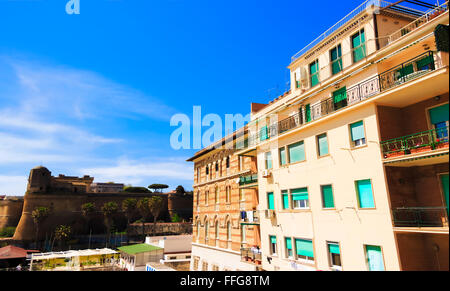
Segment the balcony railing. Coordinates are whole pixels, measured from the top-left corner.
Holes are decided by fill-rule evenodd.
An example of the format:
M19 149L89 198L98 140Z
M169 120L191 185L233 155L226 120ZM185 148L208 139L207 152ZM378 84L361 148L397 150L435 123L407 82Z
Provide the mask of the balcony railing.
M432 9L423 15L412 22L386 37L380 38L379 40L381 49L382 48L390 44L408 34L416 30L447 11L448 11L448 1L445 1L444 3L433 9Z
M356 8L348 14L310 43L293 56L292 56L291 60L292 62L301 56L309 51L317 45L326 39L348 22L356 16L371 7L376 8L384 8L394 3L386 1L378 0L366 0ZM409 11L413 12L417 14L423 14L424 12L401 6L397 4L396 6L404 10L405 11Z
M241 258L244 262L245 261L256 264L261 264L262 260L262 256L261 251L255 248L241 248Z
M449 126L430 130L405 136L381 142L380 144L384 159L385 158L390 158L402 156L421 152L425 152L437 149L449 147Z
M448 207L402 207L400 208L395 208L392 210L394 226L399 227L448 227Z
M249 147L254 146L271 138L301 126L309 122L333 113L339 110L358 103L394 87L407 83L420 77L430 72L443 65L439 60L435 61L433 51L428 51L413 58L382 73L372 77L346 89L346 97L338 102L332 97L311 105L309 111L304 107L300 108L298 112L289 117L273 123L250 134L243 144Z
M258 176L257 174L253 174L251 175L241 176L239 181L239 185L242 186L257 183L258 181Z

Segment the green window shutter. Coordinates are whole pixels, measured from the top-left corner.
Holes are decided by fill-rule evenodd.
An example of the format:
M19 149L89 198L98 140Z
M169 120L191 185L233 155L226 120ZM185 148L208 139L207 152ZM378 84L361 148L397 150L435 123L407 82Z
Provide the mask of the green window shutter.
M321 187L323 199L323 207L326 208L333 208L335 207L334 202L332 187L331 185L326 185Z
M443 174L445 175L441 175L441 185L444 193L444 197L446 205L447 211L447 216L449 216L449 174Z
M365 138L364 130L364 126L363 121L360 121L356 123L350 125L352 141L358 140L364 138Z
M308 104L305 106L306 118L306 122L310 122L311 120L311 111L310 104Z
M295 239L296 249L297 255L307 256L310 257L314 258L314 254L312 241L309 240Z
M447 104L437 107L433 108L429 110L430 118L430 120L432 124L436 124L442 122L448 121L449 119L449 105L447 102Z
M328 146L327 135L325 134L321 134L323 135L319 135L317 139L318 141L319 156L327 155L329 153L328 150Z
M269 127L265 126L261 128L260 133L260 140L263 141L267 139L268 139L268 128Z
M331 55L332 69L332 73L335 74L341 71L342 69L342 58L341 60L342 54L341 49L341 45L338 45L338 46L332 49L330 53Z
M371 246L367 245L366 248L368 263L370 272L371 271L384 271L384 267L383 258L382 254L381 247L377 246Z
M277 243L276 236L270 236L270 241L272 244L276 244Z
M265 152L266 168L268 169L272 169L272 159L271 152L267 152L266 154Z
M429 55L421 59L416 62L417 68L419 70L424 70L429 69L431 64L434 64L434 59L432 55Z
M313 87L319 83L319 65L318 60L317 60L310 64L311 86L312 87Z
M355 63L359 61L365 57L366 55L365 38L365 34L364 30L363 30L358 33L352 36L352 37L353 58Z
M282 148L280 148L279 151L280 161L280 165L285 165L286 163L286 151L284 147Z
M291 238L285 238L286 244L286 248L290 250L292 250L292 242Z
M404 67L397 70L397 71L399 74L399 78L406 76L414 72L414 69L413 64L411 64L404 66Z
M291 190L292 199L293 201L302 200L308 200L309 198L308 192L307 188L302 188L298 189L295 189Z
M275 209L274 206L274 195L271 191L271 193L268 193L268 203L269 209L273 210Z
M356 182L360 208L373 208L375 207L372 190L371 180L367 179L369 180L361 180Z
M289 209L289 197L287 191L282 191L283 205L283 209Z
M302 141L288 146L289 157L290 163L294 163L296 162L305 160L305 157L304 142Z
M332 244L330 243L328 244L329 248L329 252L333 254L340 254L340 249L338 244Z
M347 91L345 85L344 87L339 89L339 90L334 91L333 94L334 103L337 103L343 100L347 99Z

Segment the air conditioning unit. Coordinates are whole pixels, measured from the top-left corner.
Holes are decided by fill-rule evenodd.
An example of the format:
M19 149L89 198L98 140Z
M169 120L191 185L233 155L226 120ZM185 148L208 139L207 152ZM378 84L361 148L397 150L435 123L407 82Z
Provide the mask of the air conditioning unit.
M266 209L265 212L265 217L266 219L270 219L274 217L275 217L275 211L271 209Z
M262 173L262 176L265 178L269 177L271 174L270 170L266 170L268 169L264 170Z

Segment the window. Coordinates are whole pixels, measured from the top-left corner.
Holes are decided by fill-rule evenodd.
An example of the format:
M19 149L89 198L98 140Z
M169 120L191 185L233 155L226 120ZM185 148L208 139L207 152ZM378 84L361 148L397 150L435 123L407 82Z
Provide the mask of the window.
M207 177L209 174L209 166L206 166L206 171L205 169L206 172Z
M358 147L366 144L365 134L364 129L364 125L363 121L359 121L350 125L351 135L351 137L353 144L354 147Z
M216 220L215 225L215 238L216 240L219 239L219 222L220 221Z
M292 240L291 238L290 238L285 238L286 250L286 257L289 258L293 258Z
M227 239L228 243L227 244L227 248L231 248L231 223L229 220L226 225L227 229Z
M435 130L436 130L436 137L440 143L442 139L443 142L448 142L449 130L449 105L447 102L447 104L436 107L429 109L430 122Z
M305 142L301 141L294 144L292 144L288 146L289 160L290 163L293 163L306 160L305 159L305 152L304 143Z
M333 97L334 110L338 110L339 109L347 106L347 93L346 86L343 87L337 90L332 93Z
M330 266L340 270L342 266L341 260L340 249L339 244L337 243L332 242L328 242L327 245L329 257L329 260Z
M242 171L244 170L244 156L239 156L239 170Z
M206 218L205 225L205 241L208 241L209 239L209 223L208 218Z
M199 268L199 262L200 258L198 257L194 257L193 264L193 268L194 270L198 270Z
M267 194L268 204L268 209L273 210L275 209L274 202L274 196L273 192L271 192Z
M269 138L268 133L268 128L267 126L263 126L260 130L260 140L263 141L268 139Z
M271 152L266 152L264 156L265 158L265 169L272 169L272 159Z
M199 205L200 197L200 191L197 192L196 200L197 206Z
M277 243L276 236L269 236L270 243L270 247L271 255L277 255Z
M200 181L201 173L201 169L199 166L197 169L197 183L201 182Z
M329 154L328 144L327 135L325 132L324 134L318 135L317 138L318 154L319 156L323 156Z
M371 179L366 179L368 180L362 180L356 181L357 195L358 198L359 208L375 208L375 207L372 190Z
M279 156L280 166L282 166L286 164L287 163L286 156L286 151L285 147L283 147L279 149Z
M207 191L205 191L205 205L208 205L209 197L209 190Z
M215 204L218 204L219 202L219 189L217 185L215 188L215 197L214 195Z
M332 187L331 185L322 185L321 188L323 208L335 208Z
M284 190L280 193L282 193L282 198L283 204L282 202L283 208L283 209L287 209L291 208L289 206L289 195L287 190Z
M197 236L197 240L199 238L200 234L200 223L201 222L197 221L196 230L197 234L196 232Z
M331 68L332 72L333 75L338 73L343 70L342 57L342 51L341 46L340 44L331 50L330 51Z
M354 34L351 38L353 53L353 62L355 63L366 57L365 35L364 29L363 29L358 32L359 33Z
M311 86L312 87L316 86L319 82L319 64L318 60L315 60L314 62L309 65L310 74L310 78Z
M227 157L226 160L226 168L228 169L230 166L230 157Z
M215 164L215 169L216 175L219 171L219 165L217 161Z
M239 200L241 201L245 201L245 189L239 189Z
M379 246L366 245L365 247L366 255L366 260L368 267L369 271L384 271L384 264L382 252L381 247Z
M312 261L314 261L314 256L313 245L312 240L299 239L295 239L297 258L301 260Z
M305 107L305 120L306 122L310 122L312 120L311 117L311 108L310 104L306 104Z
M295 209L305 209L309 208L309 200L307 188L302 188L298 189L295 189L291 190L292 200L294 210Z

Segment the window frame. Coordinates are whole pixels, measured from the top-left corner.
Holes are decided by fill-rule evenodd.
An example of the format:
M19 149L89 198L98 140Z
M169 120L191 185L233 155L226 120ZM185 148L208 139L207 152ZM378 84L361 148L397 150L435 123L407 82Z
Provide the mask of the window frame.
M373 180L370 178L366 179L362 179L356 180L354 182L356 195L357 201L357 205L359 210L372 210L376 209L376 203L374 189L373 184ZM357 182L362 181L366 181L368 180L370 181L372 197L373 205L373 207L361 207L360 196Z
M352 149L356 149L361 148L367 146L367 133L364 120L362 118L361 120L353 122L348 125L349 135L351 147ZM364 132L364 138L358 139L359 140L363 142L362 144L356 145L356 141L353 140L352 127L350 127L354 124L360 123L358 122L362 122L362 124Z
M328 135L326 131L325 133L324 133L317 135L316 136L317 152L317 154L318 158L322 158L330 155L329 144L328 139ZM320 154L320 150L319 137L325 135L327 144L327 153L322 155Z

